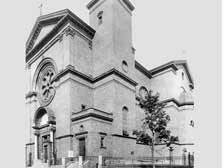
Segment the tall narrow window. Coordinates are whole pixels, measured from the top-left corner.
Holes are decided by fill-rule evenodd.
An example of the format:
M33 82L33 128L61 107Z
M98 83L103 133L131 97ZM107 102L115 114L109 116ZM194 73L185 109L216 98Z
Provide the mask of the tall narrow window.
M100 11L97 15L98 21L98 25L101 25L103 21L103 11Z
M127 73L128 71L128 66L127 62L123 60L122 63L122 67L123 71Z
M185 78L184 73L184 72L181 73L182 77L182 80L184 80L184 76Z
M122 109L122 125L123 129L122 127L122 132L124 136L128 136L129 135L128 132L128 109L125 105Z

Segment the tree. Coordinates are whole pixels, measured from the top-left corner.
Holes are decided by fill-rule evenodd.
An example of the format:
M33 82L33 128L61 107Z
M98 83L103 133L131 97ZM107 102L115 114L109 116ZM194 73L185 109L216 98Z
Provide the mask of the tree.
M165 143L168 147L173 143L177 142L179 138L171 135L171 131L167 129L167 125L170 120L170 116L168 115L164 109L166 105L166 103L160 101L159 99L159 95L158 93L154 95L153 94L152 90L151 89L148 93L143 96L137 97L136 98L138 103L137 103L140 108L144 110L145 114L142 125L142 130L134 130L132 134L137 136L137 143L140 143L145 144L151 146L152 162L153 168L155 168L154 157L154 147L156 143Z

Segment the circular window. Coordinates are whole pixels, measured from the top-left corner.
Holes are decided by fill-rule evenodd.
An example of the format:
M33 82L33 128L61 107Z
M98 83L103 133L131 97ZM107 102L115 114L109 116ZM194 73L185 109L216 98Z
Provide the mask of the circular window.
M126 61L122 61L122 70L127 73L128 71L128 65Z
M53 85L53 81L52 80L55 75L55 71L53 65L49 64L45 66L41 69L41 70L38 76L37 85L38 93L38 97L39 101L42 106L45 106L49 104L53 98L55 94L55 89Z

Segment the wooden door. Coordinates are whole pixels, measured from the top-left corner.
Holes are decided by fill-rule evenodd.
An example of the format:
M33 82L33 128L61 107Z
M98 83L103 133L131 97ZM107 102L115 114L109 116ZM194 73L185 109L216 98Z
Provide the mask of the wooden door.
M84 158L85 155L85 151L86 153L85 148L85 138L80 138L79 141L79 156L83 156Z
M43 152L44 162L47 163L48 157L48 145L44 145L43 150Z

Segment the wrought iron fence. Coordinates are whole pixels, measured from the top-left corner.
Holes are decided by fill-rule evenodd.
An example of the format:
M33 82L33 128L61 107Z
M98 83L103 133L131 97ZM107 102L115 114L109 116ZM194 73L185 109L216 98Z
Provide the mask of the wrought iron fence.
M103 160L103 166L109 166L114 165L118 166L131 165L151 165L152 163L152 157L131 157L127 158L117 157L104 157ZM157 165L166 165L187 166L191 166L191 168L194 164L194 157L193 155L189 155L187 156L175 156L169 157L171 156L165 157L154 157L154 163Z
M125 157L127 158L121 157L103 157L102 164L102 168L110 168L125 167L132 168L136 167L136 168L140 167L151 168L152 166L152 157ZM158 157L154 157L154 162L156 166L156 168L171 168L169 167L176 168L193 168L194 166L194 156L192 155L186 155L182 156L176 156ZM96 156L87 156L83 157L83 168L98 168L98 157ZM69 158L64 158L64 163L67 167L71 164L79 161L78 157L71 157ZM56 165L62 165L62 158L60 158L56 160Z

